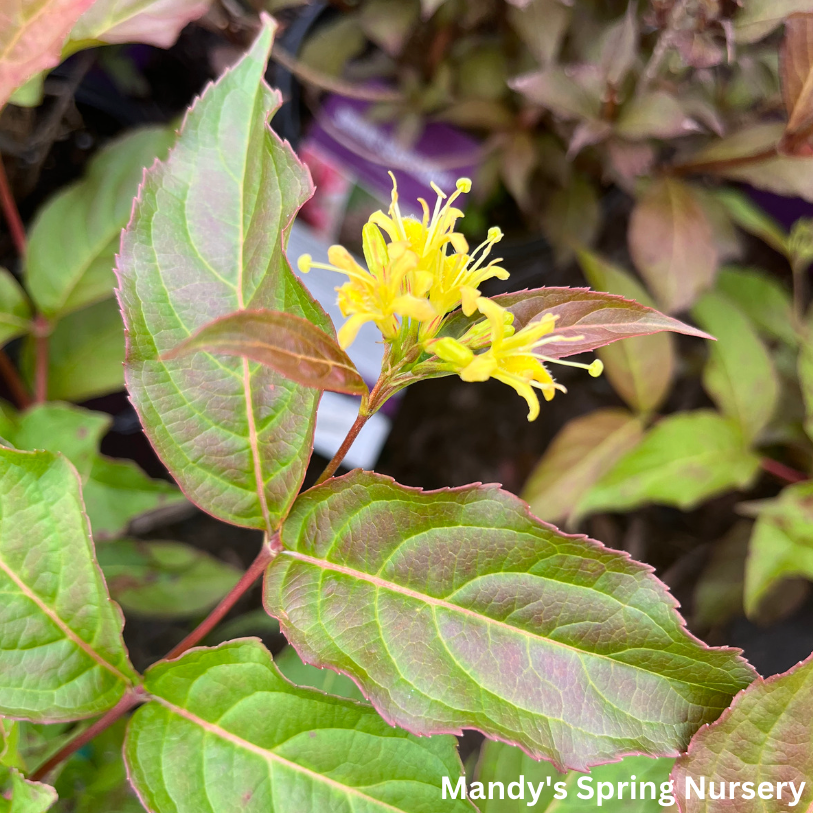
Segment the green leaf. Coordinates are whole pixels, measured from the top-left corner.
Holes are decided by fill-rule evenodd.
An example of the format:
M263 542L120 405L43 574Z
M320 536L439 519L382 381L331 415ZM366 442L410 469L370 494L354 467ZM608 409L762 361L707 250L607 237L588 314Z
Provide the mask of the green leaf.
M242 810L260 813L288 813L305 810L424 813L473 810L466 802L441 801L442 776L456 777L462 772L453 737L422 739L386 725L370 707L289 684L280 674L267 651L257 640L245 639L210 649L193 649L175 661L156 664L145 674L145 688L156 700L138 709L131 722L124 748L132 782L147 808L156 813L193 813Z
M723 205L730 218L741 228L745 231L756 236L780 253L787 256L789 252L788 243L788 235L780 224L762 210L745 194L732 188L724 188L713 193L713 198Z
M11 770L11 796L10 801L0 797L0 813L45 813L57 800L56 790L44 783L27 781L15 768Z
M31 327L31 309L25 294L13 275L4 268L0 267L0 346L17 337L29 331Z
M799 381L804 403L805 411L804 429L808 436L813 440L813 316L809 316L799 335L800 343L797 366Z
M777 146L784 133L784 125L780 123L762 123L750 127L726 137L712 141L709 146L690 156L687 162L700 171L743 182L782 195L800 197L813 202L813 158L782 155L778 153L766 156L763 160L753 162L740 159L760 154Z
M800 576L813 580L813 482L804 482L785 487L777 499L761 501L753 505L759 512L751 539L746 567L745 588L745 610L751 617L757 613L763 600L775 584L785 578Z
M82 401L124 389L124 332L120 311L115 300L106 300L69 315L59 321L49 339L48 380L48 399L53 400ZM28 353L27 378L33 379L33 345Z
M556 317L556 327L551 336L562 337L563 341L551 341L545 344L545 355L555 359L590 351L619 340L667 331L708 339L712 338L702 331L639 303L615 295L582 288L566 288L549 287L496 296L492 298L514 315L513 325L517 330L549 313ZM465 317L460 310L449 318L443 331L444 335L459 337L481 316Z
M509 5L506 10L507 19L517 36L521 39L540 66L544 68L556 58L571 21L572 9L558 0L529 0L521 6Z
M226 522L269 530L276 526L299 490L310 454L319 392L292 382L265 367L244 359L198 355L165 362L160 357L212 320L243 308L281 310L307 319L333 337L333 327L290 270L283 248L291 219L311 191L310 177L288 145L271 132L266 121L281 100L262 80L274 31L268 22L249 52L214 84L209 86L189 111L177 143L166 161L147 171L130 225L123 235L118 268L122 309L129 334L125 372L129 393L152 444L190 500Z
M613 387L631 408L642 413L652 412L662 404L670 390L675 368L675 356L674 339L665 332L649 336L627 339L600 349L597 353L605 366L605 372ZM597 255L581 249L577 255L586 278L594 288L623 296L648 307L654 306L647 292L631 275Z
M48 403L34 406L15 418L13 428L5 438L16 448L22 450L44 450L65 455L76 468L84 481L89 476L101 439L113 422L109 415L65 404Z
M702 729L693 739L687 754L677 760L672 776L680 796L689 776L699 785L701 777L715 781L718 796L720 780L752 783L751 788L756 792L765 782L772 786L770 799L743 800L740 795L746 788L736 789L735 799L711 799L707 791L706 799L699 799L693 791L687 799L681 798L681 810L685 813L775 813L790 810L808 811L813 797L813 750L809 747L813 738L813 655L785 673L765 679L759 678L737 697L731 707L710 727ZM776 798L776 782L794 782L797 795L785 783L781 800Z
M59 193L40 210L30 232L25 273L26 285L39 310L48 318L57 318L90 304L113 296L115 282L113 267L122 228L127 224L144 167L152 163L156 157L165 155L174 139L174 133L166 127L151 127L134 131L107 146L94 157L84 178Z
M601 99L592 89L580 83L560 66L550 66L541 71L520 76L510 81L509 85L512 89L528 98L532 102L550 110L557 116L566 120L593 120L599 118L601 107Z
M629 249L636 267L640 272L658 301L667 312L682 311L689 307L703 290L711 286L717 269L718 258L712 230L702 205L691 186L675 178L666 177L654 181L637 201L630 220L628 235Z
M659 802L662 783L667 782L674 760L666 758L656 759L638 756L627 757L618 762L593 768L589 773L589 778L579 772L559 773L550 763L534 761L519 748L501 742L487 741L482 746L474 780L484 785L482 792L473 784L469 798L478 805L480 813L523 813L530 808L536 813L555 810L564 813L576 810L597 810L597 795L600 783L611 783L613 796L608 799L609 787L601 787L603 798L600 807L608 813L663 813L663 807ZM512 799L506 792L510 784L524 778L521 797ZM477 798L481 793L487 798L490 782L502 782L504 799L499 799L499 788L494 788L493 798L481 800ZM627 787L621 788L622 800L616 796L617 782L625 782ZM630 778L635 776L635 800L631 799ZM654 787L639 788L642 782L654 783ZM520 788L515 785L513 795L518 797ZM582 778L582 786L576 784Z
M12 4L5 4L0 19L0 108L4 107L12 93L41 71L55 66L59 63L62 43L80 14L91 5L94 0L18 0Z
M759 459L749 451L741 431L735 423L708 409L672 415L663 419L648 433L641 444L622 458L610 472L590 490L574 512L580 516L599 511L625 511L650 503L673 505L687 511L714 495L733 489L749 487L756 478L759 468Z
M695 132L699 129L696 122L689 118L678 100L674 95L662 90L657 90L632 97L622 108L616 126L616 133L623 138L631 140L644 140L649 138L670 139Z
M492 485L428 492L402 487L387 477L357 471L314 488L299 498L280 532L283 549L268 567L265 585L265 607L306 662L350 674L386 721L423 735L477 728L490 736L521 745L531 754L577 770L634 751L675 756L698 726L718 715L734 693L751 680L751 669L731 651L707 649L686 632L672 598L646 567L583 537L567 536L531 516L524 502Z
M220 318L203 326L189 338L163 356L163 360L171 360L196 352L207 352L214 355L241 356L263 364L287 378L307 387L357 395L368 394L368 389L362 377L349 357L332 337L302 317L282 312L263 310L242 310Z
M274 656L274 662L283 676L296 685L315 688L327 693L361 702L365 702L364 696L353 681L346 676L329 669L319 669L303 662L292 646L286 646L281 652Z
M781 340L792 346L798 345L798 338L793 326L792 309L792 299L790 293L777 279L758 269L743 268L728 266L720 269L716 284L716 288L745 313L757 329L765 336Z
M95 541L114 538L122 534L128 527L131 521L143 515L185 503L186 499L174 485L163 480L150 478L131 460L115 460L97 454L93 460L88 478L83 488L83 494Z
M722 294L709 291L693 308L692 315L701 326L717 338L717 342L709 343L709 356L703 372L704 388L723 414L733 419L740 427L746 440L752 443L768 423L776 408L779 396L779 382L770 355L746 316Z
M643 436L644 429L641 420L622 409L602 409L569 421L554 438L523 489L522 498L528 502L532 512L542 520L556 522L568 517L585 493L626 453L638 445Z
M581 175L574 175L564 188L554 191L549 197L541 216L541 224L545 235L554 247L557 263L564 263L572 259L576 245L591 245L596 238L601 218L598 197L595 187Z
M98 558L111 595L126 612L148 617L183 618L197 615L213 607L240 580L241 571L191 546L179 542L161 541L144 542L122 539L99 547Z
M752 43L761 40L781 25L788 16L795 13L806 13L813 12L813 2L809 0L749 0L736 14L734 18L734 31L737 43Z
M0 590L4 595L4 620L0 628L0 713L41 722L74 720L98 714L114 706L135 679L121 636L122 618L117 606L110 601L96 560L82 503L79 477L65 458L46 452L22 452L0 448Z

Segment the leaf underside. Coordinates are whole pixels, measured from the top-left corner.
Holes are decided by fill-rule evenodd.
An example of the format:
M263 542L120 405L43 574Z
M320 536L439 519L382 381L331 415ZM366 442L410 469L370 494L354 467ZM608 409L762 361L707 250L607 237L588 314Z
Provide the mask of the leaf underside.
M708 649L687 633L669 595L648 568L583 537L569 537L531 517L523 502L492 485L434 492L407 489L378 474L354 472L309 491L299 499L281 531L282 550L266 571L265 606L306 662L337 669L351 676L386 720L420 734L460 733L463 728L478 728L490 736L519 744L535 757L545 757L562 766L580 769L632 752L675 756L702 723L713 720L754 673L733 651Z
M127 387L151 443L188 497L203 509L230 523L270 530L278 524L301 485L310 452L318 393L249 360L201 355L162 362L161 357L211 320L244 308L268 308L307 318L333 337L333 328L291 271L283 251L289 224L300 205L311 194L311 179L290 148L271 133L266 120L281 100L262 80L274 30L268 22L249 52L214 84L208 87L190 110L169 158L146 173L131 221L124 234L118 263L119 297L128 334L125 370Z

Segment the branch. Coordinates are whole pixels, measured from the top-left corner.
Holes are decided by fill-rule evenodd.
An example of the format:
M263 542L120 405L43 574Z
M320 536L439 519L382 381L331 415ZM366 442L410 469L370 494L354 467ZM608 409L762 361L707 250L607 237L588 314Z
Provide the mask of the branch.
M791 484L801 482L810 479L807 475L783 464L768 458L762 458L760 461L761 468L766 472L771 474L786 483Z
M269 541L264 541L260 552L238 582L207 617L198 626L167 654L163 660L172 660L177 658L189 649L196 645L209 634L263 573L266 568L278 551L278 533Z
M25 230L9 185L2 159L0 156L0 204L10 232L16 251L21 258L25 255L26 247L26 241Z
M116 722L128 711L146 700L147 696L142 687L134 689L129 689L116 705L94 723L67 743L30 775L29 780L34 781L40 781L58 765L98 735Z
M4 350L0 349L0 375L5 380L11 395L18 408L24 409L31 405L32 400L17 370Z
M338 450L317 480L314 485L319 485L331 477L339 467L353 443L371 415L360 412Z

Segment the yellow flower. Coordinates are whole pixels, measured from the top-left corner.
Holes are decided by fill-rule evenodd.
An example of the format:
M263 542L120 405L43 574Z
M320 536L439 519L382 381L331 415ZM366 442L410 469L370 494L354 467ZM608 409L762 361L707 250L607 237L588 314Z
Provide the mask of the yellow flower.
M398 316L420 321L433 319L437 313L425 297L429 280L413 279L419 258L410 250L408 241L398 241L386 244L377 226L369 222L363 229L363 249L368 269L361 267L344 247L336 245L330 247L328 254L329 264L314 263L308 254L299 258L298 267L304 274L312 267L324 268L346 274L349 280L337 289L339 306L344 316L349 317L337 334L341 347L347 347L352 343L362 325L370 321L374 322L388 342L396 338L400 325Z
M425 199L419 199L423 212L422 221L402 216L398 202L397 182L391 172L393 182L391 204L387 215L380 211L371 215L370 222L379 226L392 241L408 241L410 249L418 256L418 263L412 276L421 288L429 281L429 299L437 314L436 319L421 325L421 339L427 339L437 331L444 316L462 304L467 316L476 310L474 302L479 294L478 285L493 277L507 280L509 273L497 265L499 259L485 263L492 246L503 237L500 228L489 229L487 240L470 253L465 237L454 230L457 220L463 216L463 212L452 205L459 196L470 191L472 182L466 178L458 179L454 193L449 198L434 184L430 184L438 196L432 215ZM446 253L450 245L455 251L451 254Z
M552 341L576 340L582 337L550 336L555 326L556 317L547 313L538 321L527 325L516 333L505 309L487 298L478 297L475 304L488 321L477 323L458 340L448 337L428 341L424 347L444 362L465 381L483 381L494 378L514 388L526 401L529 407L528 420L534 421L540 412L539 401L535 389L540 390L546 400L552 400L556 390L565 391L564 387L553 380L543 361L586 368L594 377L600 375L604 367L599 359L589 365L550 358L537 352L539 348ZM490 346L482 354L473 351L482 345L486 332L490 332Z

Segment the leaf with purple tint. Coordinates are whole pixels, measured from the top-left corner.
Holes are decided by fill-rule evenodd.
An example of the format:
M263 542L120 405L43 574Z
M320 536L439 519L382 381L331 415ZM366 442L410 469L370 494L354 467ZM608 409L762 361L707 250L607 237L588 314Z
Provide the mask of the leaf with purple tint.
M632 300L619 296L583 288L549 287L496 296L494 300L514 314L514 325L517 330L549 313L556 317L556 327L552 335L566 337L562 342L553 341L545 344L545 355L556 359L592 350L622 339L669 331L707 339L712 337L700 330ZM444 330L446 335L459 336L479 317L469 318L458 312L450 320Z
M0 714L41 722L71 721L101 713L115 705L136 678L121 638L122 618L117 606L110 601L94 552L77 472L63 456L45 452L23 452L0 447L0 592L3 596L0 617Z
M272 133L266 119L280 105L280 97L262 80L273 37L273 25L268 22L247 54L203 93L188 113L177 142L166 161L148 170L123 240L118 265L119 297L128 334L125 369L127 387L150 441L186 495L201 508L230 523L271 530L280 522L300 487L310 455L318 393L248 359L200 353L166 362L161 357L213 320L242 309L271 309L306 318L333 337L332 325L292 273L284 252L289 224L311 190L310 177L289 146Z
M534 518L522 501L493 485L428 492L407 488L377 474L354 472L310 490L297 501L281 531L282 550L268 568L265 586L265 606L306 662L331 667L351 676L386 720L419 734L456 733L471 727L568 768L582 769L632 753L675 756L702 723L716 719L735 693L753 679L753 671L732 650L707 648L685 630L674 600L647 567L582 536L568 536Z
M177 660L155 664L145 675L145 686L153 700L134 713L123 748L131 780L145 807L154 813L309 813L316 811L351 813L470 813L474 809L464 800L441 799L442 778L456 779L463 772L452 737L419 738L387 725L368 705L292 685L280 674L269 653L257 639L241 639L208 649L193 649Z
M200 351L215 355L240 356L260 363L301 385L318 389L364 396L368 391L366 384L350 358L332 337L302 317L270 310L242 310L220 318L202 327L191 337L162 357L165 361Z
M813 656L784 673L765 679L759 678L735 699L731 707L713 724L700 730L692 740L687 754L679 758L672 773L682 813L771 813L790 810L807 811L813 799ZM705 788L705 798L699 798L694 789L702 783ZM742 783L751 783L751 800L742 797L749 790ZM712 780L716 798L711 798L709 784ZM721 779L724 783L722 798L720 785ZM687 784L690 777L695 787Z

